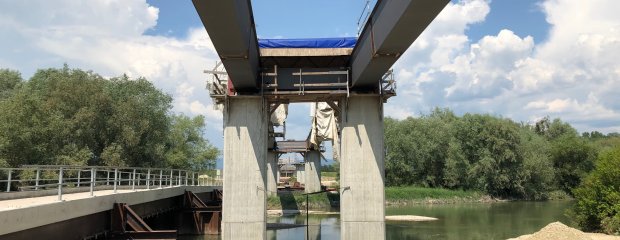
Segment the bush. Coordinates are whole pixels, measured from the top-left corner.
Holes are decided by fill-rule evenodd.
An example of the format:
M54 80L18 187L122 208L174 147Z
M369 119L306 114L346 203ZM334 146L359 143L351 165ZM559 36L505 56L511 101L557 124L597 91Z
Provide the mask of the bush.
M620 214L617 214L613 217L608 217L602 220L601 224L602 228L603 231L609 234L611 234L620 235Z
M297 178L295 176L291 176L288 181L289 185L292 185L290 186L294 185L295 182L297 182Z
M555 190L553 191L552 191L547 194L548 196L547 200L574 200L574 198L569 194L561 190Z
M620 231L620 146L601 155L596 162L595 170L590 173L585 179L580 186L573 191L576 201L571 213L581 228L586 231L602 231L609 234L618 234Z

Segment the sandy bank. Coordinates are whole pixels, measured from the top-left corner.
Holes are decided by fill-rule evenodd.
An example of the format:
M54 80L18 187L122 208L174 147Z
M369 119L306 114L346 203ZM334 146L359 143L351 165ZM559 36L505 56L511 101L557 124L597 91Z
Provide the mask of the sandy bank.
M595 233L585 233L577 229L569 227L565 225L560 222L554 222L546 226L536 233L525 235L520 236L516 238L512 238L507 240L620 240L620 236L612 236L603 234Z
M276 216L289 215L301 214L305 214L307 212L304 210L267 210L267 215L272 215ZM339 212L321 211L314 211L310 210L309 212L308 210L308 214L319 215L335 215L340 214Z
M411 221L415 222L428 221L433 221L438 220L437 218L421 216L409 215L395 215L391 216L387 216L385 217L386 221Z
M428 221L433 221L438 220L437 218L421 216L409 215L394 215L385 217L386 221L411 221L415 222ZM299 214L305 214L305 210L267 210L267 214L271 216L296 215ZM336 215L340 214L339 212L321 211L309 211L308 214L315 215Z

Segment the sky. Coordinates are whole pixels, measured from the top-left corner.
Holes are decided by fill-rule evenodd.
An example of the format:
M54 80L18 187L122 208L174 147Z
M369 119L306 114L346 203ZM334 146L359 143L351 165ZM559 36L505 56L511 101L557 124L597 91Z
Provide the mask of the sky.
M448 107L459 115L466 113L487 113L521 122L532 123L546 116L562 119L581 131L620 132L620 30L620 0L453 0L393 66L398 84L398 96L390 99L385 106L385 115L394 118L418 117L437 107ZM202 70L211 68L219 58L190 0L54 0L26 0L22 1L0 0L0 68L18 69L27 80L39 68L61 67L65 62L71 67L91 70L109 78L125 74L135 77L143 76L174 97L173 111L193 116L201 114L207 119L206 137L217 147L222 147L222 112L214 110L205 86L206 76ZM366 4L367 0L252 0L258 38L299 38L357 36L357 22ZM309 107L305 104L291 105L287 131L291 138L304 139L309 131Z

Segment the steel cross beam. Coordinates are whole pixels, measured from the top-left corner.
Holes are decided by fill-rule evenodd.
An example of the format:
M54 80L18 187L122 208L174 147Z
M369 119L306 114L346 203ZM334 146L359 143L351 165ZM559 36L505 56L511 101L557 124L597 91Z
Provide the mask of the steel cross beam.
M200 17L202 22L210 37L219 56L223 63L236 91L239 92L256 92L260 85L258 80L259 62L259 56L258 43L255 28L251 4L250 0L192 0L194 6Z
M377 88L382 77L389 69L419 36L433 20L451 0L378 0L361 34L353 51L350 65L352 72L352 88Z

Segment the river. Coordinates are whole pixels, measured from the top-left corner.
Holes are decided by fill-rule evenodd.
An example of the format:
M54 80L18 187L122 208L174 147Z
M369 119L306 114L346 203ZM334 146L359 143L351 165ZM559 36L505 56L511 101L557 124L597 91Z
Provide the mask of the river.
M510 202L466 204L394 206L386 208L386 215L418 215L438 218L440 220L425 222L408 222L386 221L386 233L387 239L409 240L446 239L505 239L535 232L551 222L560 221L568 225L571 223L564 213L572 202L565 201L554 201L550 202ZM289 240L305 239L307 233L311 239L340 239L339 215L310 215L310 225L308 233L305 228L298 228L267 231L268 239ZM269 217L267 222L276 223L289 223L304 224L306 217L299 215L297 216ZM203 236L195 238L182 238L195 240L202 239L218 239L216 238Z

